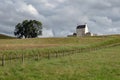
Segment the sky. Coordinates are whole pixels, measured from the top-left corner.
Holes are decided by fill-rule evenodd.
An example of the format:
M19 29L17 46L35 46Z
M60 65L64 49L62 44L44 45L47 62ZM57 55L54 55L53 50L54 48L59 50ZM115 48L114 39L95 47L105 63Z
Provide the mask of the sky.
M0 0L0 33L14 36L13 32L14 33L15 26L17 23L21 23L22 21L27 19L30 20L30 19L35 20L41 21L43 24L43 36L46 37L64 37L75 32L76 32L76 26L79 25L87 23L88 25L89 31L93 33L102 35L103 33L104 35L111 34L120 34L120 0Z

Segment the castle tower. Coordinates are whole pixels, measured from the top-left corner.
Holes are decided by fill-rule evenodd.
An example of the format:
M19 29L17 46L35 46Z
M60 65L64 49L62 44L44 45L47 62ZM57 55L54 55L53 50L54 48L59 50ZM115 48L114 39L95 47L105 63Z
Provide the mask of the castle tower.
M87 24L84 25L78 25L76 29L77 37L83 36L87 35L85 34L89 32L88 29Z

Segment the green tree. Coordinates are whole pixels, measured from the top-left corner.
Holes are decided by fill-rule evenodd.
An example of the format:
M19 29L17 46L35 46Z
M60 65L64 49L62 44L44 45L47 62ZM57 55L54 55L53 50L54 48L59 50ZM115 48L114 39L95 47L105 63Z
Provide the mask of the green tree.
M34 38L39 36L37 35L42 35L42 23L40 21L32 20L25 20L21 23L19 23L15 26L14 35L18 37L19 38L24 38L22 37L29 38Z

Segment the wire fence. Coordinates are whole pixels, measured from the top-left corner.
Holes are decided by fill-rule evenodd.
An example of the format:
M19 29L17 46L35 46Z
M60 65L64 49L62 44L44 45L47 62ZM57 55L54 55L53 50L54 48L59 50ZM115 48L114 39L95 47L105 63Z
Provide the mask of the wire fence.
M20 61L21 61L21 62L23 65L26 59L28 59L26 60L32 59L36 61L38 61L45 58L48 59L57 58L66 56L78 53L87 52L89 52L102 49L105 48L111 47L118 46L120 45L120 43L118 44L114 44L106 46L99 47L95 48L81 48L76 50L62 51L55 52L51 53L45 53L47 54L42 53L44 54L39 53L35 54L23 54L25 53L20 54L16 54L4 55L5 54L0 55L0 58L1 66L4 66L8 63L10 63L15 60Z

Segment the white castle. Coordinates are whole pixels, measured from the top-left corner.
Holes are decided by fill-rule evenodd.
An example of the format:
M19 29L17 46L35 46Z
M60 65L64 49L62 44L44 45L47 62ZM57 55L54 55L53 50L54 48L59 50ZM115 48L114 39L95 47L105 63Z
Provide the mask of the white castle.
M68 35L68 37L72 37L75 36L79 37L86 36L96 36L96 34L91 34L93 33L89 32L87 24L83 25L78 25L76 28L76 33L73 33L73 35Z
M85 36L91 33L88 31L88 27L86 23L85 25L78 25L76 29L76 34L78 37L81 36Z

